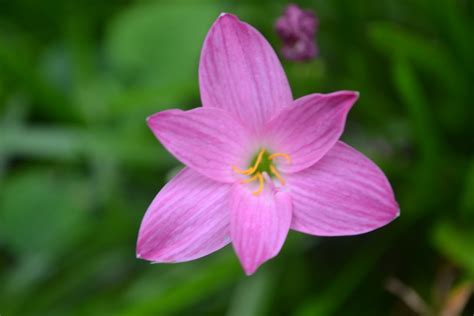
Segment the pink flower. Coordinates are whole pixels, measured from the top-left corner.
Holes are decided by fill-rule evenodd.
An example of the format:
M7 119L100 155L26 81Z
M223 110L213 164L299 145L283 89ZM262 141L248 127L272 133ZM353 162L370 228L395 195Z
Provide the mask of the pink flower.
M335 236L361 234L378 228L393 220L398 214L398 207L389 183L380 169L361 153L338 140L342 133L348 112L358 97L357 92L343 91L327 94L313 94L294 100L286 76L274 51L262 35L252 27L231 14L222 14L213 25L206 38L202 52L199 69L200 92L203 106L189 111L169 110L157 113L148 118L150 128L163 145L186 166L158 193L145 214L138 237L137 256L153 262L183 262L203 257L231 243L246 273L250 275L263 263L278 254L290 229L318 236Z
M276 21L275 28L279 36L283 42L283 46L281 51L283 56L288 60L303 61L310 60L316 57L317 53L317 47L315 41L315 35L318 25L318 21L313 12L309 10L303 10L298 6L294 4L291 4L286 7L284 14Z

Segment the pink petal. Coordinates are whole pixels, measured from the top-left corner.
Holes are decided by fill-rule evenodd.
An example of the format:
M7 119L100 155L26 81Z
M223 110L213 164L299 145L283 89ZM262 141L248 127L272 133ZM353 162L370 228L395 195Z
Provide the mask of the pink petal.
M298 231L314 235L325 236L355 235L367 232L378 228L390 222L399 215L399 208L388 180L380 169L371 161L361 153L349 146L341 142L337 142L335 146L315 165L298 173L287 174L287 181L293 203L293 219L291 228Z
M186 167L171 180L157 195L148 209L142 222L139 233L137 248L137 257L155 262L180 262L192 260L205 256L225 246L230 242L229 233L229 226L230 220L229 216L228 203L231 185L215 182Z
M297 172L313 165L327 153L330 148L332 148L343 132L347 113L358 98L358 93L349 91L340 91L335 93L325 94L314 94L303 97L295 101L295 104L286 108L280 112L268 123L266 133L269 144L268 147L274 151L284 153L290 155L291 159L291 164L285 163L278 167L285 172Z
M275 52L263 36L251 26L242 22L235 16L228 14L222 14L213 25L206 38L201 55L199 70L200 89L203 107L215 107L223 109L231 113L254 131L260 131L266 121L282 107L289 105L293 102L291 91L286 76Z
M274 192L268 189L258 196L254 196L249 189L249 185L241 184L236 184L231 192L231 200L230 204L231 218L231 237L233 246L247 275L253 274L260 265L278 254L286 238L291 222L291 200L288 192Z
M169 110L157 113L148 118L148 124L155 135L166 148L170 152L183 163L199 173L217 181L226 182L234 182L236 175L231 166L243 166L248 164L252 154L248 134L243 126L229 114L220 109L208 108L197 108L189 111Z

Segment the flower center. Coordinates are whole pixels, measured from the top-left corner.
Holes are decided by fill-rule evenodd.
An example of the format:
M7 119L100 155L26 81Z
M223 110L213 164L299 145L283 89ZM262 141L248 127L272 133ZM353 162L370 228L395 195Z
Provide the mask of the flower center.
M239 174L248 176L248 178L241 181L241 183L250 183L254 181L259 181L259 186L256 192L252 192L253 195L257 196L263 192L264 184L265 180L262 174L266 173L272 177L274 177L278 179L282 185L285 185L285 181L274 165L274 159L280 157L286 159L290 164L291 158L288 154L282 153L275 153L271 154L263 147L254 158L251 165L247 170L243 170L235 166L232 166L233 171Z

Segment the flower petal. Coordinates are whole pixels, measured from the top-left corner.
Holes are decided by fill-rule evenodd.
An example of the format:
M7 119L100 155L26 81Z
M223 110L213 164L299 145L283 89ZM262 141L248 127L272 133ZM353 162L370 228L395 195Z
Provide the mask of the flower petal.
M260 265L278 254L286 238L291 222L291 200L288 192L275 192L272 190L265 190L258 196L253 196L247 185L236 184L231 192L230 213L231 211L231 237L233 246L247 275L253 274Z
M230 221L228 206L231 185L213 181L186 167L177 175L159 192L146 212L140 228L137 247L137 257L155 262L180 262L192 260L205 256L227 245L230 241L229 235L230 231L229 225Z
M264 124L282 107L289 105L293 102L291 91L286 76L275 52L263 36L251 26L241 21L235 16L228 14L222 14L213 25L206 38L201 55L199 70L200 90L203 107L215 107L223 109L233 114L254 131L260 131Z
M284 164L278 167L284 172L296 172L302 170L311 166L324 156L340 137L343 131L347 114L350 109L358 97L358 93L350 91L340 91L335 93L325 94L314 94L303 97L295 101L294 105L287 107L279 113L268 123L266 133L269 144L268 146L275 151L284 153L290 155L291 159L291 164Z
M206 108L197 108L189 111L169 110L157 113L148 118L148 124L155 135L166 148L170 152L183 163L203 175L220 182L235 182L235 174L232 170L232 166L241 166L247 164L251 153L249 138L250 137L243 126L229 114L220 109Z
M288 188L290 189L293 203L293 218L291 228L298 231L319 236L337 236L361 234L378 228L390 222L399 215L399 208L388 180L380 169L371 161L361 153L349 146L341 142L337 142L335 146L315 165L301 172L287 175Z

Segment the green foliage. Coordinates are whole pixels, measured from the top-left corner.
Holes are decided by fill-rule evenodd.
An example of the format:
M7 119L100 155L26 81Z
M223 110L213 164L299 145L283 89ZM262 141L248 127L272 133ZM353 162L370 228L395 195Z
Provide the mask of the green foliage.
M87 221L89 217L91 198L89 190L84 179L69 174L65 175L54 175L45 168L41 171L32 171L16 175L3 184L0 207L3 211L0 223L0 230L7 247L20 256L26 256L32 253L36 253L48 257L52 257L72 246L74 241L82 234L87 227Z
M443 222L436 226L433 235L433 239L435 246L439 248L442 253L466 271L471 278L474 277L474 235L471 227L463 229L448 222Z
M113 68L124 80L146 85L179 85L188 82L194 85L198 59L203 38L215 18L219 13L219 8L209 4L200 5L196 4L173 4L146 3L137 5L117 16L110 26L106 43L106 51Z
M317 36L321 56L310 63L283 62L295 96L352 88L361 92L361 98L349 117L344 138L380 165L393 185L402 216L389 226L363 236L328 239L292 233L279 256L263 266L251 279L244 276L231 247L198 261L173 265L151 265L135 258L135 244L141 218L154 196L178 167L177 161L156 141L144 122L147 116L168 108L191 108L200 105L197 74L200 50L207 31L220 12L230 10L262 31L276 49L280 46L272 25L287 3L283 1L156 1L86 2L20 0L1 3L0 16L0 315L7 315L259 315L408 315L408 309L400 295L393 295L383 286L388 278L398 279L416 292L435 311L446 303L433 293L452 291L440 280L451 279L453 290L474 283L474 140L472 128L474 89L474 8L472 2L459 0L345 1L300 1L301 6L315 10L321 24ZM466 315L474 310L472 297L464 310ZM445 265L454 273L443 276Z

